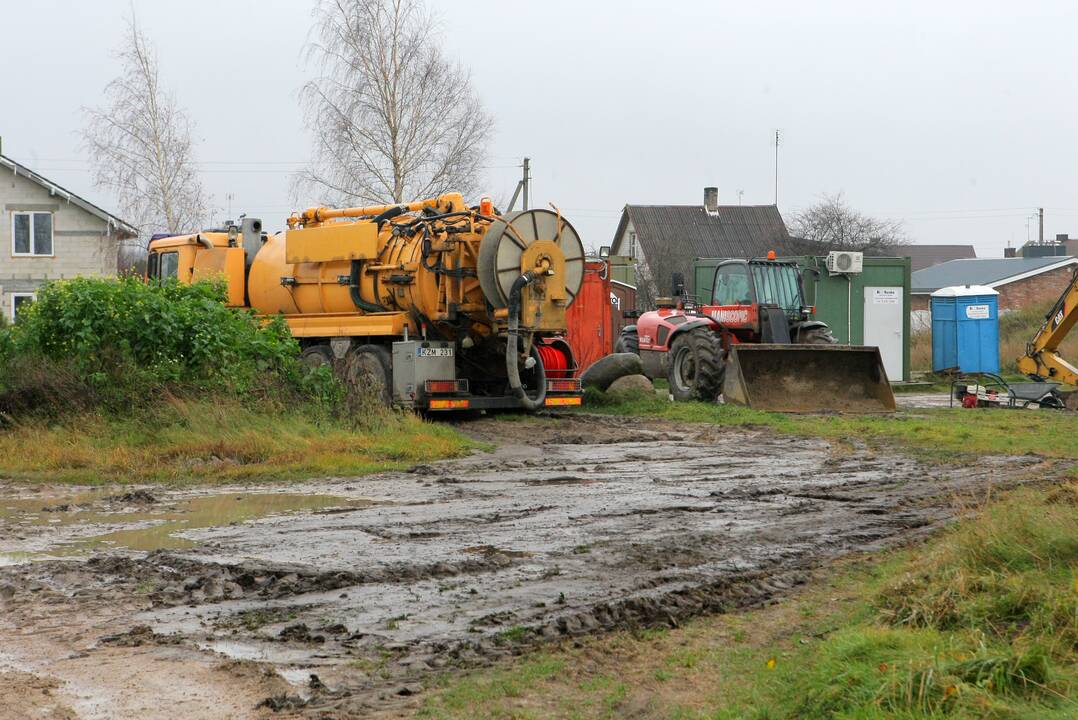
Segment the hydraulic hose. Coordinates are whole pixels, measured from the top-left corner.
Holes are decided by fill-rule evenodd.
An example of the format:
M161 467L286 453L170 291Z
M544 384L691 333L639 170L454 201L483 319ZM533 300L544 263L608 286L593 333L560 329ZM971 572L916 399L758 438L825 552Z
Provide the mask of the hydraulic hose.
M351 299L358 309L368 312L385 312L385 308L378 304L365 301L362 297L360 291L360 284L361 260L352 260L349 278L349 290Z
M533 347L532 351L535 356L538 392L534 399L527 396L520 379L518 356L518 331L521 308L521 290L536 279L535 273L529 271L520 276L513 284L509 293L506 361L507 374L510 388L525 409L534 410L543 407L546 394L546 380L545 371L541 359Z

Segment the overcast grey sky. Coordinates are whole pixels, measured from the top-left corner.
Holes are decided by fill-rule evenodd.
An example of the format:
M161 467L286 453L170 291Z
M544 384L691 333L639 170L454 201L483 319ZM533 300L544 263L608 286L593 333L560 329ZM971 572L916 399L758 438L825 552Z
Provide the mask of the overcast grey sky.
M826 193L844 192L851 205L873 214L903 220L912 241L923 243L973 243L981 256L999 256L1008 242L1025 243L1028 216L1046 207L1045 236L1078 232L1076 119L1078 115L1078 2L723 2L714 0L513 2L492 0L431 1L443 21L446 52L470 68L478 91L498 123L487 174L490 194L507 198L519 176L519 157L532 157L535 204L557 202L591 247L609 243L624 203L701 203L703 185L718 185L723 203L773 203L774 130L781 129L778 205L786 217ZM231 192L233 215L246 211L279 228L290 209L289 176L307 157L308 143L295 95L306 76L301 57L313 5L307 0L135 0L139 22L158 50L162 78L197 122L196 135L207 186L224 216ZM4 89L0 126L4 153L108 208L111 199L90 187L86 161L79 151L80 107L100 102L102 88L118 71L111 53L119 41L129 0L3 0L0 84Z

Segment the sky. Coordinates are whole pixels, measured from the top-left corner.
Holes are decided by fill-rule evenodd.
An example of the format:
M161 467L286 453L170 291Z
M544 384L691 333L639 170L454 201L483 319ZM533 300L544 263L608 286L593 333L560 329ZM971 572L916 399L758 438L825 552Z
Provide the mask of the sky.
M531 157L534 207L555 203L577 228L589 248L611 243L624 204L701 204L704 185L718 186L722 205L775 203L775 130L780 132L777 205L787 219L827 194L842 193L850 205L872 216L900 220L911 242L975 244L979 256L995 257L1037 235L1037 208L1044 207L1044 237L1078 233L1078 142L1075 119L1078 115L1078 2L840 2L565 0L510 2L503 0L428 0L441 22L441 43L448 56L470 69L475 89L497 124L485 171L489 195L510 197L524 156ZM119 69L113 56L132 6L158 54L162 81L194 119L197 156L220 220L246 211L278 229L293 208L289 180L309 156L309 144L296 91L313 71L302 61L314 0L93 0L2 0L2 22L9 28L0 51L0 134L4 154L110 210L115 206L108 193L93 187L79 137L84 107L102 103L102 90Z

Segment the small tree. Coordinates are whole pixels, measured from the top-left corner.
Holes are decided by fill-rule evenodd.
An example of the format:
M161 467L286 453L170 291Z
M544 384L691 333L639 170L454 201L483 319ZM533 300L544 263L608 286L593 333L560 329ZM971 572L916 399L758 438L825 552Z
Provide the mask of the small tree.
M201 229L207 213L207 198L196 169L191 134L191 122L174 97L161 87L156 55L132 17L128 22L123 44L117 53L121 66L121 73L105 87L105 106L84 109L87 120L83 133L84 146L90 155L94 183L115 192L122 215L146 234L157 232L191 232Z
M797 252L816 254L834 250L847 250L860 251L870 255L884 255L895 245L902 244L906 238L901 222L872 218L850 207L840 193L833 195L824 195L820 202L795 214L790 223L790 231Z
M471 87L469 73L448 61L439 47L435 22L420 0L321 0L316 9L316 21L307 50L308 59L319 67L321 73L300 91L307 123L314 136L313 162L297 179L300 187L314 190L330 201L341 203L385 203L420 199L453 190L469 195L477 190L484 153L493 124Z

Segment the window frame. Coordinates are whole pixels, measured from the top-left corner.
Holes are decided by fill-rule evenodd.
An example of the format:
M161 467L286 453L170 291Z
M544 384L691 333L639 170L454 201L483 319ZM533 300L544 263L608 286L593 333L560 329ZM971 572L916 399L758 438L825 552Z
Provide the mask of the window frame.
M55 258L55 213L51 211L39 210L12 210L10 223L11 229L11 257L32 257ZM50 215L50 253L35 253L35 221L34 216L39 214ZM28 228L29 236L29 252L17 252L16 247L16 217L22 215L28 216L29 220Z
M35 302L37 298L37 292L11 292L10 295L11 303L9 316L12 324L16 323L16 299L19 298L24 299L29 298L31 302Z
M753 282L754 278L746 263L735 262L731 263L724 263L717 266L712 281L712 290L710 302L712 305L729 307L736 306L744 306L742 302L726 303L719 302L716 296L719 289L718 279L721 274L735 270L745 278L748 295L749 305L755 304L755 290Z

